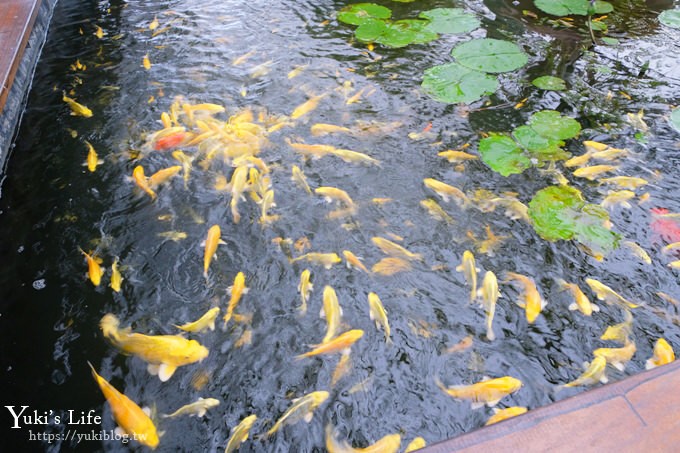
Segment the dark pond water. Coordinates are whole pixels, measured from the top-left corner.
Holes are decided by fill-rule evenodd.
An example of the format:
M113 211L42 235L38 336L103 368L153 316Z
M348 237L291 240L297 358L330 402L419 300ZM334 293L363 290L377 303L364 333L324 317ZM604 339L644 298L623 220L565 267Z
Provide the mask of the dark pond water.
M598 339L607 326L624 321L622 309L604 304L591 318L567 309L572 299L555 284L556 277L577 283L586 291L585 278L596 278L635 303L632 338L638 350L623 372L607 367L610 381L641 372L659 336L680 348L677 307L657 295L658 291L680 300L679 272L666 266L674 258L660 251L666 241L650 228L652 207L680 213L678 132L667 123L671 108L680 101L679 35L657 23L655 14L671 5L619 4L609 26L619 45L589 47L586 34L527 19L521 12L533 5L490 1L459 4L482 19L482 27L466 35L444 35L434 42L394 50L351 43L353 29L333 19L346 2L320 1L60 1L5 176L0 201L0 383L3 405L27 406L50 419L14 430L7 410L2 415L2 451L113 451L144 448L116 441L30 440L30 434L110 433L116 425L86 362L132 399L164 415L203 396L222 401L204 417L157 418L161 451L222 451L233 427L251 413L259 417L241 451L322 451L327 423L356 447L363 447L390 433L401 433L404 445L420 435L430 444L482 427L493 411L450 398L435 385L436 376L447 385L474 383L485 377L513 376L524 382L520 391L502 400L501 407L525 406L532 410L587 389L555 389L577 377L596 348L618 345ZM423 186L423 178L437 178L472 194L476 189L514 193L524 203L553 180L535 169L505 179L477 160L457 169L436 153L469 144L473 154L484 132L507 132L541 109L555 109L581 122L580 139L568 141L567 150L582 154L581 140L595 140L634 151L634 158L622 160L617 175L643 177L651 183L637 191L631 209L613 208L612 228L650 253L652 264L644 264L624 245L598 262L572 241L546 242L525 221L509 219L500 208L492 212L441 203L456 223L447 224L429 216L419 201L439 198ZM325 94L315 110L268 136L259 157L270 167L278 220L263 227L259 207L249 197L238 204L242 219L234 224L228 193L214 189L220 175L231 178L231 166L209 160L194 146L183 150L198 155L185 188L181 175L161 187L154 202L131 182L133 169L141 164L148 174L178 163L169 153L145 147L147 135L162 128L159 118L179 95L187 102L225 105L220 121L247 110L272 116L288 115L311 96ZM214 305L226 310L227 289L241 271L250 289L235 310L253 319L193 336L211 351L203 362L181 367L167 383L148 374L143 360L121 354L102 337L98 321L109 312L141 334L176 334L175 325L196 319ZM424 68L450 61L449 49L473 36L513 40L530 56L528 66L502 76L500 90L470 106L437 104L419 90ZM507 270L533 277L548 304L533 324L527 324L515 286L502 283L493 326L497 340L487 341L483 308L469 303L469 288L456 268L465 249L474 251L479 267L502 278ZM402 245L425 258L411 269L391 276L290 261L276 239L309 240L310 251L339 253L350 249L370 267L384 257L370 238L400 236ZM361 329L366 333L352 348L349 372L330 385L340 354L294 360L324 336L327 324L318 315L324 285L333 286L343 309L342 330ZM358 206L350 218L326 219L332 208L321 197L305 193L290 178L293 164L303 169L312 188L329 185L345 190ZM287 426L271 437L262 436L297 398L319 389L331 392L310 421ZM382 162L381 166L352 164L333 157L305 161L285 141L328 144L365 153ZM389 313L393 345L368 317L367 293L377 292ZM220 225L225 245L219 247L207 280L203 277L203 240L212 224ZM92 286L79 247L102 258L106 269L102 285ZM311 269L314 288L306 315L299 314L297 284L304 268ZM451 2L385 3L396 17L408 17ZM564 78L570 89L562 93L537 90L527 82L546 73ZM607 192L597 184L565 173L589 202L600 203ZM470 235L483 240L486 227L504 238L492 255L480 252ZM90 118L72 116L61 95L69 91L95 114ZM354 133L312 137L310 127L317 122L349 127ZM102 424L67 425L68 410L102 415ZM119 257L124 279L120 293L107 286L114 257ZM84 166L87 140L104 160L92 174ZM470 336L471 347L452 354L446 350ZM641 110L648 130L625 119ZM186 232L186 239L172 241L161 233ZM148 27L155 16L160 24L154 37ZM250 344L239 344L245 333L252 335ZM146 54L152 65L147 71L141 64ZM87 69L70 69L78 59ZM362 90L358 103L346 101Z

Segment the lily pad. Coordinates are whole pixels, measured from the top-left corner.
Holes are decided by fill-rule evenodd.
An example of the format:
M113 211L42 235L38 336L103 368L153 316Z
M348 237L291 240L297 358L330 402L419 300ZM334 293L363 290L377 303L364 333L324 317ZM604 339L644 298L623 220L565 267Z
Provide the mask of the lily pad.
M567 160L571 155L562 149L564 142L558 139L545 137L529 126L520 126L513 131L513 135L516 141L523 147L530 152L531 155L540 161L553 160Z
M670 117L670 121L674 128L679 132L680 132L680 108L677 108L671 113Z
M512 174L517 174L521 173L526 169L532 166L531 160L525 156L523 151L512 138L502 135L495 135L481 140L479 144L479 151L483 161L493 170L506 177Z
M566 85L564 80L560 78L546 75L547 76L542 76L535 79L531 82L534 86L544 90L561 91L566 89Z
M451 54L462 66L479 71L491 73L499 73L508 72L519 68L525 65L528 61L527 55L515 44L511 42L487 38L471 40L461 44L452 50Z
M564 140L576 137L580 133L581 127L579 123L572 118L563 116L558 111L546 110L533 114L528 121L528 125L538 133L544 137L551 139Z
M374 42L383 34L387 31L387 25L385 21L377 19L373 19L373 20L365 22L358 27L355 31L355 36L358 40L363 42L370 43Z
M429 21L425 20L411 19L403 19L395 22L390 26L405 33L409 33L413 36L412 43L417 44L427 43L436 39L439 37L437 33L428 28Z
M528 214L537 233L544 239L551 241L575 239L598 254L605 254L618 246L619 235L607 229L605 225L609 218L607 211L597 205L586 204L580 192L575 188L568 186L550 186L537 192L529 204Z
M672 10L667 10L662 12L658 17L659 22L669 27L676 28L680 28L680 9L674 9Z
M493 93L498 88L498 83L495 77L476 71L466 68L456 63L447 64L435 66L426 70L424 74L422 85L423 91L437 101L447 103L452 103L473 102L485 95Z
M357 4L349 5L343 8L338 12L337 19L344 23L354 25L361 25L374 19L389 19L392 13L390 9L386 7L372 3L359 3Z
M585 16L589 14L590 1L586 0L535 0L536 7L549 14L558 16L579 15ZM592 14L605 14L614 10L612 4L605 1L599 1L599 0L594 3Z
M419 17L431 21L427 27L431 31L442 34L451 33L467 33L479 27L480 21L473 15L460 8L437 8L428 11L420 12Z

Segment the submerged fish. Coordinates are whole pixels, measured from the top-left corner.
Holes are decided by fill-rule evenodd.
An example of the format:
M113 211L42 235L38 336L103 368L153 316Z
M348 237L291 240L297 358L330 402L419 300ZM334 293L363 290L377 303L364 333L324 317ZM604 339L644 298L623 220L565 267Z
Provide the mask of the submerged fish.
M486 335L488 340L492 341L496 338L492 328L492 324L495 312L496 303L500 295L496 275L491 271L486 271L481 287L478 291L478 295L482 297L482 306L484 307L486 314L486 326L487 330Z
M291 115L291 119L297 119L316 109L320 100L327 95L322 93L321 95L315 96L311 98L305 102L296 107L293 111Z
M600 310L599 306L592 304L586 295L582 291L578 285L574 283L568 283L562 279L557 279L558 284L562 290L569 290L576 301L569 305L568 309L572 311L577 310L587 316L591 316L593 312L599 312Z
M335 253L325 253L311 252L306 254L305 254L291 260L291 264L292 263L303 260L313 263L321 264L327 269L331 268L333 264L341 263L342 259Z
M236 426L232 429L230 438L225 449L225 453L231 453L238 449L241 444L248 439L250 430L257 419L256 413L246 417Z
M62 100L67 103L71 110L71 115L76 116L82 116L88 118L93 116L92 111L87 107L77 102L73 99L67 96L64 92L63 95Z
M413 261L422 261L423 259L422 255L414 253L409 251L403 247L393 242L381 237L373 237L371 240L382 252L392 257L399 258L406 260Z
M608 327L599 339L606 340L616 341L623 344L627 344L630 340L633 331L632 328L633 318L632 314L629 310L625 310L624 313L625 320L621 323Z
M628 301L606 285L592 278L586 278L585 281L596 295L598 299L604 301L608 304L616 304L628 308L637 308L638 305Z
M611 165L596 165L592 166L584 167L578 169L573 172L574 176L585 178L591 180L595 180L601 174L617 170L620 167Z
M112 264L112 273L109 286L116 292L120 292L123 279L118 268L119 259L116 255Z
M391 336L389 323L386 311L378 295L373 292L368 293L369 314L369 318L374 321L377 327L382 327L385 335L385 340L387 344L392 343L390 336Z
M500 378L489 379L470 385L456 385L449 387L445 387L436 377L436 383L438 387L454 398L461 399L471 400L473 409L483 406L485 404L490 407L495 406L502 398L519 390L522 386L522 382L515 378L509 376L505 376Z
M122 431L142 444L154 449L158 446L159 442L158 434L155 426L149 415L142 410L136 403L120 392L96 372L92 364L88 362L94 378L101 390L110 406L114 418Z
M101 277L103 276L104 272L96 258L88 254L83 250L79 248L79 250L85 257L87 261L88 267L88 276L90 280L95 286L99 286L101 282Z
M372 165L380 166L381 162L378 160L367 155L363 153L345 149L335 149L330 153L340 158L344 161L348 163L356 163Z
M354 267L360 269L366 273L370 274L370 272L357 256L349 250L343 250L342 253L345 259L348 268Z
M395 453L398 451L401 444L401 434L393 434L387 435L375 442L375 443L364 448L354 448L346 441L338 441L331 425L330 424L326 426L325 433L326 441L325 445L328 453Z
M485 426L491 425L510 418L523 414L527 412L527 407L513 406L515 407L511 407L502 409L493 408L494 412L493 416L489 418L485 424Z
M424 448L426 445L426 441L421 437L416 437L409 443L404 451L404 453L408 453Z
M428 198L420 201L420 205L427 210L430 215L431 216L436 219L450 224L455 223L452 217L434 200Z
M140 164L134 168L133 173L133 180L135 184L150 196L152 200L156 199L157 195L150 186L149 182L145 175L144 169Z
M148 182L149 186L153 189L166 182L171 178L176 175L182 170L183 166L172 166L167 168L159 170L148 178Z
M363 330L358 329L354 329L343 333L331 340L316 345L312 345L313 349L305 353L296 356L296 359L300 359L323 354L330 354L338 352L347 353L352 344L353 344L362 337L364 333Z
M204 277L208 278L207 277L209 268L211 261L215 255L218 245L223 244L227 244L220 239L221 234L221 230L219 225L212 225L208 231L206 239L204 243Z
M320 317L325 318L327 322L327 331L322 343L325 343L334 338L340 325L340 322L342 314L342 309L339 304L335 290L330 285L325 285L323 293L323 305L320 313Z
M119 329L119 320L114 314L107 314L100 320L100 327L105 337L116 347L125 353L137 356L149 364L148 370L152 374L157 374L160 380L165 382L172 376L178 367L203 360L209 354L209 350L194 340L188 340L183 337L175 335L159 335L153 336L136 333L131 333L129 328Z
M93 146L87 141L84 141L88 148L88 154L86 160L86 164L85 164L90 172L94 172L99 164L103 163L102 159L98 159L98 156Z
M162 417L166 418L175 417L181 415L186 415L193 416L202 417L206 414L207 410L220 404L220 401L214 398L208 398L204 399L199 397L197 401L186 405L181 407L177 410L171 414L167 414Z
M423 181L425 186L432 190L436 193L446 202L454 199L458 206L464 208L468 206L470 202L466 195L459 189L455 187L434 179L432 178L427 178Z
M313 289L313 285L310 281L311 273L309 269L305 269L301 274L300 278L300 282L298 286L298 290L300 293L301 300L301 304L299 308L302 314L305 314L307 310L307 301L308 303L310 293Z
M596 357L602 357L610 364L621 371L625 370L625 363L631 360L636 350L635 342L630 341L627 344L620 348L599 348L593 351L593 355Z
M266 435L270 436L277 432L283 426L296 423L302 419L309 423L312 419L314 410L325 401L329 397L329 393L326 391L315 391L297 399L293 400L293 404L277 421L271 429L267 431Z
M231 318L234 310L242 295L247 293L248 289L245 285L245 277L243 272L238 272L234 280L234 284L228 288L228 291L231 296L228 305L226 313L224 317L224 322L225 326Z
M533 323L538 315L546 305L546 303L539 293L535 283L532 279L523 275L512 272L507 272L507 278L520 282L524 286L523 300L519 305L524 307L527 320L530 324Z
M382 259L371 267L371 272L386 276L390 276L400 272L407 271L412 269L412 264L408 261L404 259L396 257L387 257Z
M215 307L210 309L196 321L187 323L180 326L175 326L178 328L185 331L195 333L199 333L207 329L215 330L215 322L216 318L219 313L220 309L219 307Z
M655 343L653 353L653 357L647 360L645 366L646 369L650 369L666 364L673 362L675 360L675 356L674 352L672 348L664 338L659 338Z
M456 267L456 271L463 272L465 279L471 288L470 293L470 300L471 302L475 300L477 296L477 273L480 270L476 267L474 255L469 250L465 250L463 254L462 259L462 264Z
M603 184L614 184L620 186L618 187L633 189L648 184L648 181L642 178L637 177L617 176L615 177L603 178L598 181Z
M312 193L311 189L308 184L305 176L301 169L297 165L293 165L292 170L292 175L291 179L295 182L309 194L313 194Z
M344 133L351 134L352 132L350 128L329 124L321 123L317 123L311 126L310 131L313 136L320 136L329 134L334 133Z
M609 382L605 374L607 362L604 357L599 356L595 356L594 360L589 364L583 374L576 379L564 385L564 387L572 387L596 384L598 382L605 383Z

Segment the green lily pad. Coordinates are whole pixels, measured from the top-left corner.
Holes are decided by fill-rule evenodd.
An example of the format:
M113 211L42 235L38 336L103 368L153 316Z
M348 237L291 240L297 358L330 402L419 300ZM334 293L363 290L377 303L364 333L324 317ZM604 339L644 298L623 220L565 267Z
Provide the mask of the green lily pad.
M580 15L587 16L589 13L590 2L587 0L535 0L536 7L549 14L557 16ZM614 10L612 4L605 1L598 1L595 2L592 14L605 14Z
M511 42L493 39L485 38L483 39L477 39L460 44L452 50L451 55L463 66L479 71L491 73L499 73L508 72L519 68L525 65L528 61L527 55L515 44Z
M425 20L411 19L405 19L394 22L391 26L396 29L413 35L412 42L415 44L423 44L434 40L439 37L437 33L428 28L429 21Z
M672 10L667 10L662 12L658 17L659 22L669 27L676 28L680 28L680 9L674 9Z
M385 21L377 19L373 19L373 20L365 22L358 27L355 31L355 37L360 41L368 43L371 43L376 41L378 37L379 37L387 31L387 25Z
M512 138L502 135L495 135L481 140L479 144L479 150L482 160L493 170L506 177L512 174L517 174L521 173L527 168L532 166L531 160L525 156L523 151Z
M586 204L580 192L575 188L568 186L550 186L537 192L529 204L528 214L536 231L542 238L550 241L575 239L597 254L604 254L618 247L619 235L611 231L604 226L609 219L608 212L598 205Z
M544 90L561 91L566 89L566 85L564 80L560 78L546 75L547 76L542 76L535 79L531 82L534 86Z
M337 19L344 23L354 25L360 25L374 19L389 19L392 13L390 9L386 7L372 3L359 3L357 4L349 5L343 8L338 12Z
M592 30L606 33L608 30L608 28L606 24L600 21L591 21L591 26Z
M467 33L479 27L480 21L474 15L467 13L462 8L438 8L427 11L421 12L418 17L431 21L427 27L431 31L442 34L451 33Z
M424 92L437 101L447 103L464 103L476 101L485 95L493 93L498 88L498 83L495 77L476 71L466 68L456 63L451 63L432 67L425 70L422 85Z
M564 140L576 137L580 133L581 127L579 123L572 118L563 116L558 111L546 110L533 114L528 121L528 125L538 133L544 137L551 139Z
M517 128L512 133L516 141L523 147L530 152L531 155L540 161L553 160L567 160L571 155L562 149L564 142L558 139L545 137L537 132L532 127L524 125Z
M677 108L671 113L670 117L670 121L673 127L679 132L680 132L680 108Z

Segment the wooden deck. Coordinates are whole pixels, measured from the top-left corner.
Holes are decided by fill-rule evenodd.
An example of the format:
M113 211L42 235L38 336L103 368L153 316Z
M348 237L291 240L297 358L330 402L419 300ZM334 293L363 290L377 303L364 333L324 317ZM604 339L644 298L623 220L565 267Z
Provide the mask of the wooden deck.
M566 451L669 452L680 451L680 361L621 381L595 389L545 407L530 411L525 415L425 448L426 453L519 451L526 452ZM38 10L42 0L0 0L0 111L2 111L19 62L22 56Z
M15 77L16 71L22 56L42 0L0 0L0 112L4 108L9 90Z

